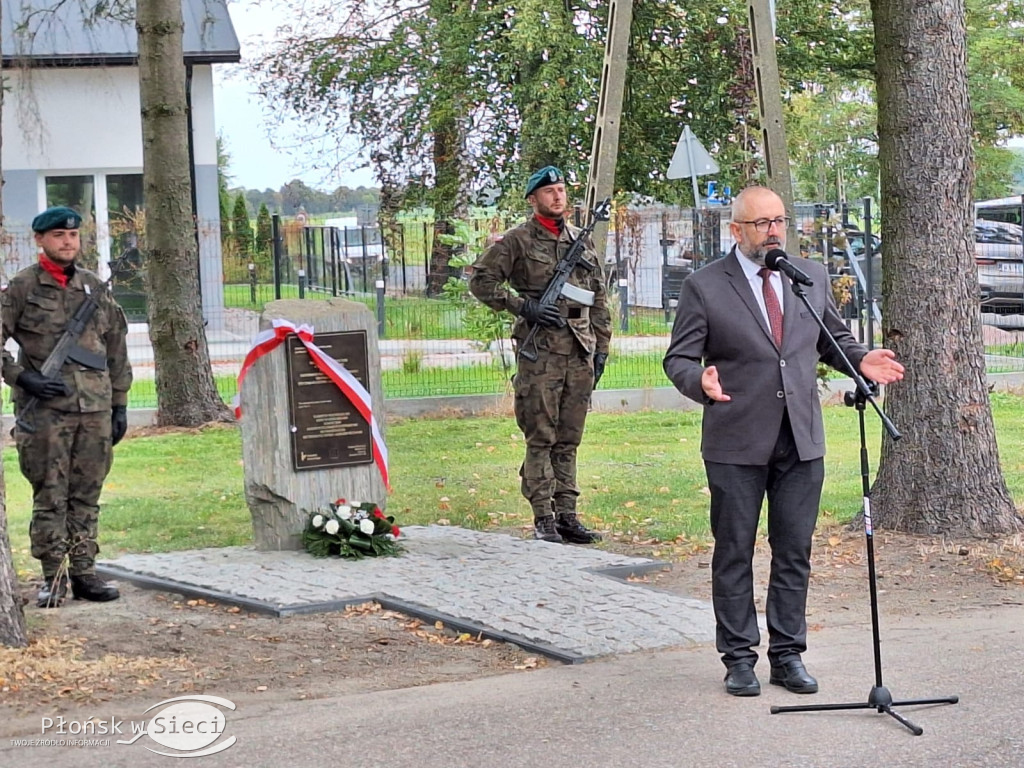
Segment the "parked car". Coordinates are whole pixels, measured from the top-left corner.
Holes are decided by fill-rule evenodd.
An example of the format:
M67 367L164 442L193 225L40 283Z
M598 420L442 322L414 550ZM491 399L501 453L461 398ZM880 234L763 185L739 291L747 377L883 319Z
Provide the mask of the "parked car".
M856 258L862 258L865 250L866 237L865 233L851 226L847 226L844 231L851 250ZM871 238L873 255L880 256L882 249L881 238L876 234L872 233Z
M847 225L841 234L837 234L832 242L835 247L833 262L829 265L831 271L838 275L848 274L855 275L856 271L851 264L845 246L849 244L849 254L866 281L869 277L867 273L868 266L865 257L865 244L867 239L865 233L851 225ZM882 268L882 241L874 232L871 237L872 246L871 269L871 293L877 302L881 300ZM861 290L866 294L866 284Z
M873 252L871 260L871 272L870 276L871 286L871 293L876 300L880 301L882 294L882 254L877 250ZM863 248L858 252L854 252L854 259L864 277L865 281L869 279L867 263ZM852 268L847 267L842 272L855 273ZM866 285L863 292L867 292Z
M976 261L979 277L980 306L982 312L997 314L1015 314L1024 313L1024 244L1022 240L1022 228L1014 223L979 219L975 223ZM872 280L875 299L881 298L881 279L882 246L880 238L873 234ZM863 273L865 269L864 248L864 234L858 230L847 229L846 233L854 259ZM848 266L839 272L853 272Z
M1016 196L977 202L975 206L975 214L977 219L981 219L1000 222L1007 222L1022 225L1022 202L1021 195Z
M982 312L1001 314L1015 314L1024 313L1024 243L1021 226L1012 223L983 220L975 221L976 261L978 271Z

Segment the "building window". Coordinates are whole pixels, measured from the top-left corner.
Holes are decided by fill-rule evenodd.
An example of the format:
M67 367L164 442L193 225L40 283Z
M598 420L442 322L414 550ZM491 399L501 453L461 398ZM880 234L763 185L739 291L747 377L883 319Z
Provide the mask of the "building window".
M82 215L83 219L87 217L94 220L95 216L95 196L94 175L83 176L46 176L46 190L47 206L65 206L72 207Z
M111 256L115 258L127 248L138 247L138 236L144 229L143 178L142 174L109 174L105 176L106 183L108 222L111 244Z
M108 209L109 219L113 229L113 223L117 220L129 221L137 219L138 213L144 209L143 196L143 174L110 174L106 176Z
M81 239L82 254L80 258L83 267L96 271L98 259L97 250L97 233L95 209L95 183L93 175L81 176L49 176L45 177L46 206L69 206L82 216Z
M143 174L107 174L106 179L108 222L110 237L112 280L114 297L123 308L130 322L145 322L147 309L143 260L140 248L140 235L144 233L143 202Z

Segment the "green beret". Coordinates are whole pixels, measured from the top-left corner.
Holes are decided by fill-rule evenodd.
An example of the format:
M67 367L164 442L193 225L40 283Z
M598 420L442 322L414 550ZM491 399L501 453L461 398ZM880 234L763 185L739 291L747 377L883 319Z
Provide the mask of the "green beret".
M78 229L82 221L80 214L71 208L62 206L48 208L36 216L32 222L32 231L41 234L56 229Z
M545 166L532 174L527 181L525 193L524 197L528 197L539 188L559 183L564 183L565 179L563 173L557 168L553 166Z

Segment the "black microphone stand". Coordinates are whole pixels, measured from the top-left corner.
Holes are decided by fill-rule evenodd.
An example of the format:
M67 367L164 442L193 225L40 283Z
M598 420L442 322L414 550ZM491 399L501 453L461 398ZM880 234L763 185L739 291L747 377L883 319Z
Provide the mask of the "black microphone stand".
M870 497L869 469L864 417L865 403L870 403L879 416L886 431L896 441L903 436L879 407L874 398L878 391L874 381L869 385L853 366L838 343L821 318L811 305L801 285L793 280L792 289L814 318L851 373L857 391L844 393L844 404L857 408L860 434L860 457L863 499L863 514L866 542L875 675L875 683L869 694L867 702L815 705L771 706L770 713L826 711L861 709L876 709L878 713L888 714L906 727L915 735L922 735L923 729L895 711L892 707L938 704L956 704L959 696L899 701L894 701L890 692L883 684L881 659L877 593Z

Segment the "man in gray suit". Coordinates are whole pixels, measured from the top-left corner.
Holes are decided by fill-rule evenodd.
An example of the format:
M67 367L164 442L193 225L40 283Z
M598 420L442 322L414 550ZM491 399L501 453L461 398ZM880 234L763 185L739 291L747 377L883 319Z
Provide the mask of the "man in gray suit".
M771 682L798 693L815 693L819 688L800 658L806 647L806 599L810 568L810 552L824 475L825 436L815 374L819 360L842 370L842 361L804 305L792 292L789 278L763 267L766 252L784 247L788 220L782 200L768 188L748 187L734 199L730 229L736 244L727 256L700 269L685 280L663 369L684 396L703 404L702 451L710 492L710 521L715 543L712 565L712 589L717 628L717 648L727 669L725 690L733 696L757 696L761 688L754 671L760 639L753 598L752 558L762 502L767 494L771 567L766 606ZM865 378L885 385L903 378L903 368L889 349L868 350L850 334L837 313L826 269L818 262L791 260L814 281L806 295L851 362Z

